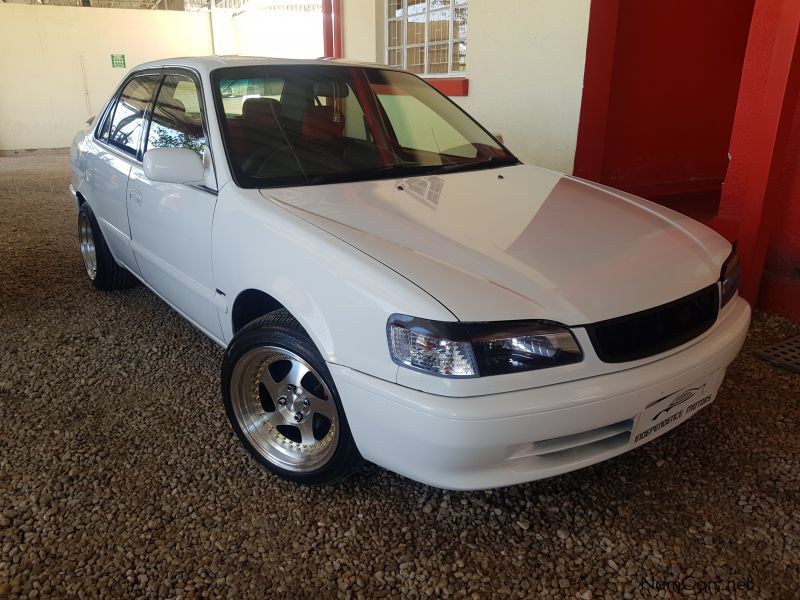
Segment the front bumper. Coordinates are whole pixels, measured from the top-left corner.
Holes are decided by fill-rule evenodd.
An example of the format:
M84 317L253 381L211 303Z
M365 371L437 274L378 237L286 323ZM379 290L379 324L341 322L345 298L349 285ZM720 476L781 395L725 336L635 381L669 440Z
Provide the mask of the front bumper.
M750 323L750 307L742 298L734 299L711 334L679 352L647 364L623 371L526 390L465 398L437 396L400 386L335 364L328 365L340 394L354 440L364 458L415 480L437 487L452 489L482 489L511 485L557 475L611 458L633 448L632 434L641 411L663 397L705 378L715 390L743 344Z

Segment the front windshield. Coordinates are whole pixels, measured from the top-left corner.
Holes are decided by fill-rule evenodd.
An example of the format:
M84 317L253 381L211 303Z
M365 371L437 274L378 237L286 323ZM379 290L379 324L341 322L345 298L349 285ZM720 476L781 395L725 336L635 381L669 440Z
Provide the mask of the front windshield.
M219 68L212 75L215 99L228 156L237 183L243 187L272 187L419 175L434 172L488 168L516 163L517 159L457 106L416 76L395 70L332 65L277 66Z

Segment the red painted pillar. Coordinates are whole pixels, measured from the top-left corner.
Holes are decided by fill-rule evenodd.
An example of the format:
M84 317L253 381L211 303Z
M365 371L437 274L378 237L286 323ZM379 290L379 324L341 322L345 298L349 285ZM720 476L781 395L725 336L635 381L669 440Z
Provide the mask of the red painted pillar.
M732 159L726 177L719 213L723 219L738 218L739 251L743 274L741 295L753 304L757 302L769 241L781 208L779 188L782 170L786 163L789 138L800 91L800 3L796 0L756 0L737 105L730 151Z
M343 58L342 18L342 0L322 0L323 36L324 58Z
M333 5L332 9L333 17L333 58L343 58L343 53L342 20L342 0L333 0Z
M334 56L334 45L333 22L333 17L332 0L322 0L323 37L324 58L329 58Z
M599 182L603 181L603 165L606 142L606 130L612 81L619 14L619 0L605 0L591 2L584 79L584 83L573 173L580 177Z

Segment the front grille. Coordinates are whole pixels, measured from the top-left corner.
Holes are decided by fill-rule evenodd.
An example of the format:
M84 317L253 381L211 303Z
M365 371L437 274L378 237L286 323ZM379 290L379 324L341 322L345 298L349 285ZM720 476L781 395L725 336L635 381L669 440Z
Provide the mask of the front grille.
M602 361L612 363L631 361L661 353L681 345L698 336L710 328L716 319L719 308L718 286L716 283L702 290L672 302L651 309L585 326L597 354Z

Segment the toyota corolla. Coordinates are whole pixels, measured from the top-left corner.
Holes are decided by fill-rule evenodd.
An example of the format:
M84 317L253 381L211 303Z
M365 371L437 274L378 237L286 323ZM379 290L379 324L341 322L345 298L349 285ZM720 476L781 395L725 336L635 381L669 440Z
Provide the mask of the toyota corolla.
M590 182L524 163L459 107L418 77L394 68L338 62L216 57L156 61L132 69L97 118L76 136L71 150L73 198L76 206L80 249L89 279L101 291L141 282L226 350L221 370L222 399L233 429L254 458L278 476L308 485L337 481L365 459L413 479L443 488L470 489L504 486L565 473L629 451L678 426L713 401L728 367L741 347L749 325L750 307L737 293L740 268L732 245L703 225L651 202Z

